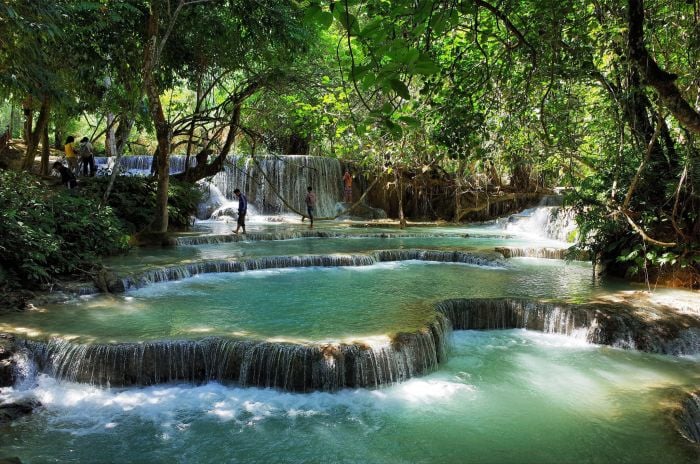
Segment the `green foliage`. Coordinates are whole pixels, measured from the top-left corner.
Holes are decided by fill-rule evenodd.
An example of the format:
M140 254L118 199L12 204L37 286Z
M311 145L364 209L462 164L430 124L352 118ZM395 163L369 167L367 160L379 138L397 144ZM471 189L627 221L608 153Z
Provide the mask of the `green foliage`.
M123 227L131 233L139 232L147 228L153 219L156 200L157 181L151 177L121 176L116 179L113 190L109 198L109 205L121 222ZM193 185L171 179L168 198L168 209L171 228L185 228L191 224L190 218L194 213L201 198L201 192ZM89 198L101 199L108 184L109 178L96 177L84 182L80 189L80 195Z
M85 272L92 268L99 257L125 251L127 247L127 238L111 208L101 206L93 199L80 197L67 190L47 191L45 186L30 176L9 171L0 171L0 267L5 270L5 280L0 285L21 286L27 287L51 281L59 275Z

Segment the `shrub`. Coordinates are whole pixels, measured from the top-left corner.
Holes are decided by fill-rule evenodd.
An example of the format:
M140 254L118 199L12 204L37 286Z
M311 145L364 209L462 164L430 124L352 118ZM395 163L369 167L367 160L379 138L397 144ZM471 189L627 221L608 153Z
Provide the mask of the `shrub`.
M52 190L28 174L0 170L0 268L5 269L0 274L0 284L13 287L30 287L51 281L59 275L83 273L92 268L98 257L121 252L127 250L127 237L123 228L110 207L101 205L96 200L79 196L65 189Z
M117 178L108 202L111 207L126 229L133 233L146 229L153 219L155 209L157 185L157 181L151 177L122 176ZM190 218L194 213L201 198L201 193L195 186L170 179L168 212L169 216L169 223L172 228L184 228L190 225ZM101 199L108 184L109 178L96 177L89 179L81 179L81 195L92 198Z

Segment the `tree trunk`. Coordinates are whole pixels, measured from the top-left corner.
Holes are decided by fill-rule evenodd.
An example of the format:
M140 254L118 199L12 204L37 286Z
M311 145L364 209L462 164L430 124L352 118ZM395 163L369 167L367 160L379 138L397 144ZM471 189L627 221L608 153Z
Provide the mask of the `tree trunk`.
M148 101L150 114L155 127L158 146L156 155L158 164L158 181L156 197L156 204L153 221L150 226L151 232L166 233L168 228L168 209L169 165L170 131L169 125L165 118L160 98L160 92L157 85L154 74L157 63L157 44L159 13L157 1L151 1L148 18L146 44L144 52L144 68L143 75L144 87Z
M14 103L10 101L10 117L8 126L9 138L12 139L13 137L14 119L15 115L14 110L15 110Z
M195 167L179 174L175 175L176 179L188 182L193 183L201 179L215 175L223 169L224 163L233 145L238 129L238 125L240 121L240 103L234 109L229 122L228 133L221 150L217 156L210 163L206 163L206 156L208 156L206 149L197 155L198 161Z
M398 209L399 225L400 229L404 229L406 226L406 221L404 213L403 202L403 184L401 179L401 175L398 168L396 166L394 171L395 177L397 193L398 203Z
M31 171L33 167L35 155L40 141L40 138L48 121L50 110L50 99L45 95L42 99L41 109L37 121L36 126L33 131L29 127L28 135L29 140L27 145L26 152L22 167L24 170Z
M40 175L45 176L49 175L49 160L50 152L49 135L49 131L48 124L46 124L43 129L42 144L42 152L40 168Z
M62 150L63 148L64 136L63 126L62 128L58 121L55 122L54 137L54 148L58 150Z
M233 110L228 125L228 132L223 145L219 153L210 163L206 163L206 157L203 157L203 163L198 161L197 166L175 176L179 180L183 180L187 182L193 183L201 179L214 175L222 170L226 159L232 147L236 137L240 120L241 105L245 100L253 95L265 85L271 77L263 75L251 82L244 88L230 99ZM206 148L199 153L205 155L204 151L208 151L211 141Z
M31 138L33 123L33 118L32 99L31 94L24 99L22 103L24 119L23 128L23 134L22 136L27 147L29 146Z
M117 155L116 142L114 123L115 118L114 113L110 112L106 116L107 126L107 131L105 135L105 146L106 156L111 156L113 157Z
M196 123L197 118L196 116L199 112L201 107L202 99L202 91L201 74L199 74L197 79L196 96L196 100L194 112L190 126L188 130L188 137L186 153L185 165L184 169L185 177L187 177L188 169L189 171L190 158L192 151L192 145Z
M460 222L460 212L462 208L461 198L463 185L463 176L464 166L463 161L460 157L458 160L458 167L457 172L455 178L455 195L454 199L455 203L455 210L453 218L453 222Z
M107 188L103 196L102 203L107 204L116 179L120 171L120 160L131 131L134 121L125 114L121 114L119 121L120 121L116 131L115 140L115 151L113 168Z

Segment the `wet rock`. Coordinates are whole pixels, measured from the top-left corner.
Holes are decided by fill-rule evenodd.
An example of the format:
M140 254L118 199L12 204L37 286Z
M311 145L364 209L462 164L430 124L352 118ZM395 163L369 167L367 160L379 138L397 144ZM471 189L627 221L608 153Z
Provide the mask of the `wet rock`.
M8 334L0 334L0 387L7 387L13 385L15 381L15 363L12 358L15 350L14 337Z
M141 246L154 246L167 247L176 246L177 242L175 237L169 233L144 231L132 236L132 240L134 241L134 245Z
M22 417L30 414L41 405L36 399L24 399L14 402L0 404L0 424L5 424L16 420Z
M337 214L340 214L339 219L367 220L386 219L387 215L383 209L375 208L363 203L354 206L349 203L336 203L336 210Z
M101 292L108 293L121 293L125 291L124 284L121 278L120 278L113 272L107 269L101 269L95 277L95 285Z
M0 464L22 464L21 461L18 457L0 457Z
M692 443L700 446L700 391L696 391L688 394L686 398L681 401L681 405L674 415L675 424L677 429L683 437Z
M6 291L2 291L0 299L0 314L12 312L23 311L27 309L30 301L35 295L33 292L22 289L20 290Z

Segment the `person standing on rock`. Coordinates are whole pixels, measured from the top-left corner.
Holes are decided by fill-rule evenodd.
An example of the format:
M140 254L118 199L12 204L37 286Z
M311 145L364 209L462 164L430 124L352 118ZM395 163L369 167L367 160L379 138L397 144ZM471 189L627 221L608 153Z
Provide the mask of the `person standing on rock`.
M343 176L344 190L344 202L348 203L352 203L352 177L347 168Z
M239 231L242 227L242 233L246 235L245 221L245 217L247 213L247 205L248 203L247 198L237 187L234 192L239 201L238 212L237 227L234 233L239 235Z
M311 186L307 186L307 194L305 198L305 201L307 209L307 213L310 220L310 229L313 229L314 217L314 212L316 204L316 195L313 191Z

